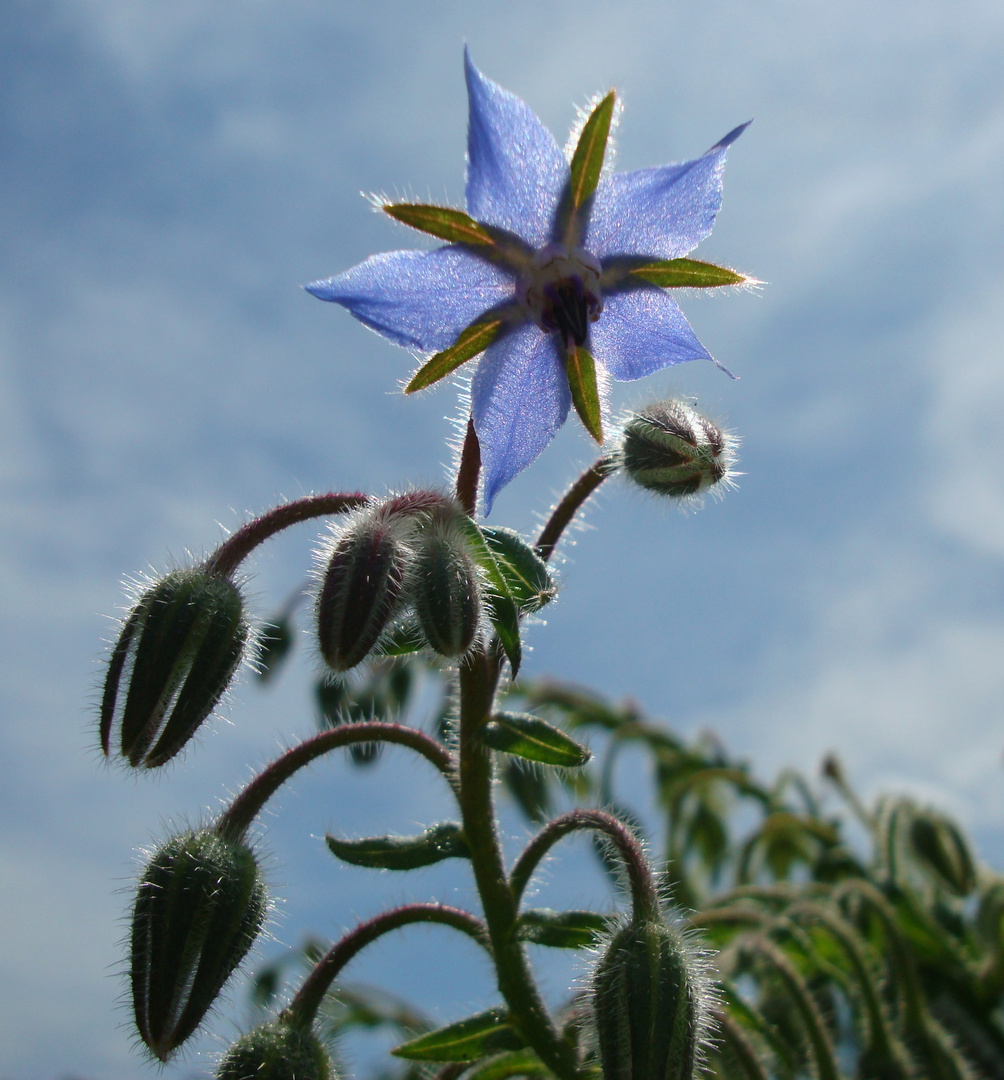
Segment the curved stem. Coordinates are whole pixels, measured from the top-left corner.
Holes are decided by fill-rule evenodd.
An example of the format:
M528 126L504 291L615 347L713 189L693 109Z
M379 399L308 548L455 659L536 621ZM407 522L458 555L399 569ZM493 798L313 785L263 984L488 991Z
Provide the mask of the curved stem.
M348 724L322 732L287 751L269 765L239 793L217 822L217 831L237 837L241 837L268 800L282 784L300 769L332 750L356 743L382 741L407 746L422 755L446 777L452 788L456 791L456 772L454 759L442 745L423 732L405 725L376 721Z
M363 505L369 500L363 493L329 493L324 495L310 496L280 505L247 523L220 545L205 563L207 571L229 576L253 549L272 536L288 527L309 519L341 513Z
M421 922L447 925L464 933L490 952L489 937L484 923L468 912L441 904L426 903L406 905L383 913L361 924L338 941L315 966L283 1014L294 1027L303 1028L309 1027L332 983L344 967L366 946L385 934L409 924Z
M555 1028L531 974L525 951L516 934L517 904L506 877L492 802L491 752L479 737L479 730L491 716L500 670L499 652L478 650L463 659L460 668L460 806L477 887L482 903L494 954L499 989L517 1026L540 1058L561 1080L575 1080L578 1074L574 1050Z
M536 546L537 553L546 561L550 559L559 539L578 511L585 502L606 478L616 471L615 459L611 456L603 456L593 463L575 482L554 509L538 538Z
M759 957L773 970L787 990L804 1025L815 1066L815 1075L821 1080L841 1080L833 1046L820 1013L802 976L779 948L764 938L755 938L743 944L744 950Z
M630 830L615 816L599 810L578 809L567 813L549 822L531 842L517 860L510 876L510 886L517 905L534 871L552 846L573 831L589 830L605 834L616 846L627 870L632 892L633 916L636 920L659 915L659 901L656 883L640 843Z

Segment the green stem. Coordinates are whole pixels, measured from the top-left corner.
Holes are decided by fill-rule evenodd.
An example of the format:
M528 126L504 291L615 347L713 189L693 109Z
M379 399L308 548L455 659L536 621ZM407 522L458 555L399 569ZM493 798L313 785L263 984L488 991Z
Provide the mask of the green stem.
M497 651L476 650L463 660L460 667L460 806L477 887L481 898L495 960L499 988L514 1021L544 1064L563 1080L576 1080L578 1071L572 1046L561 1038L550 1017L534 981L523 947L516 936L517 902L506 876L492 802L491 753L479 737L479 730L492 714L500 667Z
M332 750L356 743L382 741L407 746L422 755L439 770L456 791L455 761L448 751L438 742L422 732L404 725L377 721L369 721L345 725L322 732L287 751L265 768L233 801L217 822L216 830L240 838L268 800L282 784L300 769Z
M332 983L344 967L366 946L385 934L409 924L421 922L447 925L459 930L490 951L488 936L483 922L466 911L438 904L409 904L381 914L361 924L335 944L316 965L282 1015L293 1027L308 1028L313 1021L322 1002Z
M603 456L593 463L575 482L554 509L538 538L536 546L537 553L546 561L550 559L560 537L585 502L605 479L616 471L617 466L614 458L610 456Z
M634 920L658 917L660 908L657 887L649 865L640 844L629 828L613 815L597 810L577 809L550 821L531 842L518 859L510 876L510 888L518 904L533 872L553 845L573 831L590 830L605 834L618 848L626 868L632 891L633 915Z
M337 514L362 506L369 500L363 493L330 493L324 495L310 496L278 506L247 523L231 536L210 556L205 565L207 571L229 576L254 548L275 534L293 525L309 519Z

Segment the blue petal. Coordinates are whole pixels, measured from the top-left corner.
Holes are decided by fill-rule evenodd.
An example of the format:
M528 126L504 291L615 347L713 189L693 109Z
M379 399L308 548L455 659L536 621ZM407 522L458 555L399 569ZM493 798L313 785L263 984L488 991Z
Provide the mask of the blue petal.
M626 173L615 173L602 179L597 191L584 242L585 248L601 259L611 255L638 255L669 259L686 256L711 232L722 198L722 178L728 146L749 126L743 123L701 157L684 163Z
M590 328L590 346L597 361L618 381L627 381L638 379L671 365L694 359L713 359L697 338L675 300L664 290L654 287L644 287L605 295L604 308L598 320Z
M465 69L470 103L466 195L468 213L476 220L503 228L521 237L533 247L540 248L550 242L553 219L561 194L570 174L565 158L551 134L523 101L484 76L476 69L465 49Z
M514 295L514 280L510 274L457 246L449 246L430 251L397 251L375 255L337 276L305 286L306 290L318 298L339 303L366 325L400 345L421 353L440 351L452 345L461 331L487 310L512 299Z
M502 488L538 457L567 417L570 404L570 392L562 358L557 347L555 335L543 333L534 323L527 323L515 329L490 347L480 362L471 386L472 414L481 449L483 486L486 516L490 513L495 497Z

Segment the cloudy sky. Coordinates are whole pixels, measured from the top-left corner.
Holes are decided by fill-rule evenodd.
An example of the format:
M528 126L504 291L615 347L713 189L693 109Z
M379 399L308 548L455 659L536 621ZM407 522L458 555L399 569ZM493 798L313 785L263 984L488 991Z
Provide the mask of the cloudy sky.
M811 771L835 748L861 788L909 790L950 810L975 831L986 859L1004 866L1004 576L1004 10L997 0L678 2L343 3L339 0L7 0L0 46L0 557L4 781L0 788L0 1078L14 1080L156 1076L130 1048L118 958L135 851L172 822L195 819L293 735L311 730L307 659L268 691L240 688L226 724L159 781L103 769L94 750L94 692L123 577L209 550L249 513L304 492L442 482L457 393L448 387L407 401L396 391L410 358L298 286L410 241L370 211L360 191L461 202L467 104L460 61L465 40L481 70L526 99L562 140L579 104L613 84L624 98L617 162L629 170L697 155L751 115L756 122L729 153L723 213L699 256L742 268L769 283L758 294L687 298L683 304L702 340L741 380L694 363L615 392L618 407L672 391L692 396L743 436L740 489L686 517L610 483L566 554L561 599L531 636L528 669L634 696L684 733L710 728L766 775L787 762ZM283 901L277 941L295 943L307 928L330 937L383 903L453 889L457 870L404 883L333 866L319 839L326 829L409 831L447 806L423 769L388 757L385 778L331 764L287 792L269 829L270 877ZM486 971L436 973L442 942L434 932L379 947L355 975L423 995L444 1021L491 994ZM591 455L587 438L570 423L543 457L500 496L492 519L528 531ZM278 542L256 565L251 588L260 615L300 581L315 534L307 528ZM555 883L576 902L603 903L602 887L584 864ZM218 1043L209 1037L165 1077L202 1076ZM240 994L219 1024L228 1039L241 1019Z

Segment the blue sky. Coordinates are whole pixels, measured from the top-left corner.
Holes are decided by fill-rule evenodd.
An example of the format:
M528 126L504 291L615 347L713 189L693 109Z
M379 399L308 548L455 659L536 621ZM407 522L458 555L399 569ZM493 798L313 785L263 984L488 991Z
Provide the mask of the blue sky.
M133 779L98 764L92 714L102 645L121 600L121 577L209 550L248 513L308 491L442 483L457 393L448 387L407 401L396 391L410 358L298 286L411 240L371 212L359 191L461 202L466 118L462 42L485 73L525 98L562 141L578 104L614 84L626 103L617 141L620 168L638 168L697 155L750 115L756 122L729 153L723 213L699 256L743 268L769 283L760 293L683 300L698 335L741 381L694 363L615 391L617 407L671 391L692 396L743 436L740 489L687 517L611 484L566 552L561 599L531 636L528 669L634 696L685 733L709 728L766 774L789 762L811 771L834 748L864 790L905 789L948 809L976 831L986 858L1004 865L1004 722L1004 362L1004 10L998 2L706 2L402 3L80 0L10 0L0 47L0 584L0 719L7 772L1 792L0 1078L133 1077L145 1069L130 1048L117 965L134 851L172 821L196 818L287 738L311 730L307 657L273 689L239 688L229 720L165 777ZM319 839L327 829L406 831L447 807L422 769L388 756L385 777L331 765L287 793L269 827L270 873L283 907L276 938L295 943L307 927L329 937L383 903L453 888L458 874L420 875L413 884L332 866ZM444 1020L491 993L485 970L428 985L443 943L433 934L379 948L354 974L434 999ZM492 519L528 531L590 456L588 439L570 423L538 462L500 495ZM300 581L314 536L309 529L282 539L256 566L251 591L261 616ZM605 902L587 863L572 860L552 884L575 902ZM204 1074L211 1037L166 1077ZM219 1026L233 1034L240 995Z

